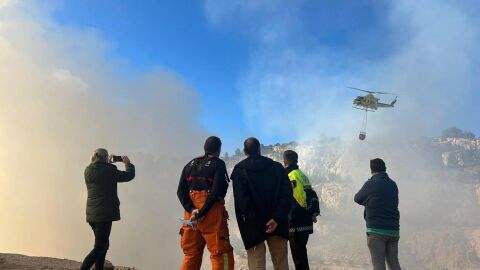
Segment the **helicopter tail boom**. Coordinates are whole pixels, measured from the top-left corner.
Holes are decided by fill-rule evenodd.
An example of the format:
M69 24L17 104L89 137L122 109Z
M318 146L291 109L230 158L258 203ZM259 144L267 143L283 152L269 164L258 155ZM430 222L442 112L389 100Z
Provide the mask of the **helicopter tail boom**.
M385 108L392 107L392 109L397 101L397 97L395 97L395 99L390 103L389 104L385 103L380 103L380 101L377 105L378 107Z

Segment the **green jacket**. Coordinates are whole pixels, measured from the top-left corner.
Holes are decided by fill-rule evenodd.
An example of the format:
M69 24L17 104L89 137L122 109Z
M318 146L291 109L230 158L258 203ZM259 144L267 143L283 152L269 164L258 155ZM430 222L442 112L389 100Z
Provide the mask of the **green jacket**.
M135 168L133 164L126 164L126 171L119 171L116 166L112 164L104 162L96 162L90 164L85 170L84 176L88 192L88 195L86 209L86 221L94 223L116 221L120 220L120 202L117 193L117 183L131 181L135 176Z

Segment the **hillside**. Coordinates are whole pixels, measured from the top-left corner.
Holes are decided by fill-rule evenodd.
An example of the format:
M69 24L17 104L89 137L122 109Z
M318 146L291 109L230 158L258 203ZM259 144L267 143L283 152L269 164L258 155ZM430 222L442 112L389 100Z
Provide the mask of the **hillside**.
M370 269L370 260L365 241L363 214L363 208L353 203L353 196L369 176L368 159L380 157L385 159L390 176L396 181L400 191L401 232L400 249L400 259L404 267L410 269L480 269L480 140L460 138L420 138L413 140L398 141L395 145L381 141L345 142L335 139L323 138L319 141L270 145L262 147L262 153L276 160L280 160L284 150L293 149L300 154L300 166L309 177L321 200L322 217L315 227L315 234L309 239L309 251L313 269ZM237 154L226 158L227 165L230 169L245 156ZM232 238L237 250L243 250L234 224ZM228 209L233 212L232 199ZM245 258L244 254L239 254L239 258Z
M321 139L308 142L279 144L262 147L262 153L276 160L280 160L283 152L288 149L296 150L300 156L300 166L309 177L320 198L322 215L315 225L315 234L310 237L308 246L312 270L356 270L371 269L370 260L365 238L365 227L363 219L363 208L353 203L353 196L370 176L368 164L370 158L381 157L386 161L388 174L396 181L399 188L401 221L400 260L403 268L412 270L435 269L467 270L480 269L480 140L464 138L421 138L392 142L370 140L363 142L349 142L328 138ZM72 260L25 256L12 254L0 254L0 269L29 270L45 269L58 270L79 269L80 263ZM236 269L246 270L246 253L242 245L233 209L232 189L230 187L226 200L230 218L230 228L232 244L235 249ZM224 158L230 171L245 156L238 154ZM108 269L126 270L135 268L117 267ZM209 269L207 262L204 269ZM208 254L204 259L208 261Z

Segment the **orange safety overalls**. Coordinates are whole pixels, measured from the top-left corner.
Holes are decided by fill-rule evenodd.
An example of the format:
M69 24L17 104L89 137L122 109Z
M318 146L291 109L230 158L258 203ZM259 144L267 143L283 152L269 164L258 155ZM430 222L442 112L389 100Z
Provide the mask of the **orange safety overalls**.
M183 225L180 232L181 236L181 246L185 255L181 268L181 270L199 270L201 267L205 244L210 253L210 257L213 270L233 270L234 266L233 249L230 243L228 226L227 222L228 218L228 214L225 208L225 201L221 199L214 203L206 215L199 220L194 227ZM190 191L190 197L197 210L202 208L208 196L208 191ZM185 219L190 219L191 215L185 211L184 216Z

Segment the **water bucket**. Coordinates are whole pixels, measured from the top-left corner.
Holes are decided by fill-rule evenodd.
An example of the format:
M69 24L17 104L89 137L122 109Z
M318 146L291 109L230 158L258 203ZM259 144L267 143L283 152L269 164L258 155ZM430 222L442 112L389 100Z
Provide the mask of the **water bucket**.
M359 140L365 140L366 136L366 132L360 132L359 135Z

